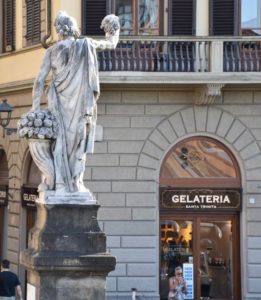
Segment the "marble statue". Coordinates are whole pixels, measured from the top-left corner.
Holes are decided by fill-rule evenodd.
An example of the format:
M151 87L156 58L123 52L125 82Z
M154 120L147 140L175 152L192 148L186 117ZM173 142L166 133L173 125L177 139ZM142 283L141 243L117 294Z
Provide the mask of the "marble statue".
M104 40L96 40L85 37L81 37L75 20L65 12L59 11L54 26L59 37L58 41L47 49L41 65L39 73L35 80L33 90L33 103L32 110L23 116L18 125L19 136L29 138L29 145L32 157L43 175L45 184L49 190L55 190L57 194L84 192L88 191L84 185L83 178L85 167L85 158L87 153L93 153L94 147L95 130L97 117L97 102L100 92L97 57L96 50L115 49L119 38L119 19L114 15L109 15L104 18L101 25L106 34ZM47 92L48 108L41 111L40 104L41 97L44 91L45 81L50 71L52 76Z

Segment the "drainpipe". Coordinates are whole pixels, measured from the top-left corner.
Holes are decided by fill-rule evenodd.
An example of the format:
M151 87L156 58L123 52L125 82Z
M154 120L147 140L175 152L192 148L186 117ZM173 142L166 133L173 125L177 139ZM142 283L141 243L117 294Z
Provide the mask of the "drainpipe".
M47 0L47 35L44 36L41 41L42 46L46 49L50 46L45 42L49 39L49 38L51 35L51 29L52 21L51 16L52 18L51 7L51 0Z

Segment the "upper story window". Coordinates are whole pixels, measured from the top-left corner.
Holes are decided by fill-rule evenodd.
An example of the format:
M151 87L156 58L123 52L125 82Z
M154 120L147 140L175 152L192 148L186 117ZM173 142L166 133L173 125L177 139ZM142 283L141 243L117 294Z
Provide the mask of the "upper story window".
M2 24L0 32L0 53L9 52L9 51L13 51L15 47L15 0L0 0L0 20L2 20Z
M195 0L168 0L166 1L160 0L89 0L82 0L82 20L83 34L92 35L103 35L103 32L99 29L102 18L109 13L114 13L119 16L121 27L121 35L161 35L165 34L174 35L192 35L194 31Z
M194 35L195 33L195 26L196 0L169 0L168 3L168 34L171 35Z
M159 0L114 0L114 10L116 15L119 16L121 27L121 35L159 35Z
M209 34L216 36L229 36L238 35L238 31L239 27L238 25L239 15L238 11L240 10L238 6L239 0L209 0L209 17L210 29ZM253 0L248 0L251 1Z
M42 1L40 0L25 0L25 16L26 20L25 24L26 24L25 30L25 34L26 46L35 45L35 44L39 44L41 39L41 7Z
M83 34L92 35L103 35L103 33L100 29L100 24L103 17L109 13L114 13L119 16L121 27L121 35L159 35L159 6L160 0L112 0L108 1L102 0L82 0L83 13L82 17L83 29Z
M119 16L121 27L121 35L170 35L174 36L179 35L194 35L196 31L196 24L201 24L200 20L196 20L196 8L201 0L108 0L82 0L83 6L83 34L92 35L104 35L100 28L100 24L103 17L109 13L114 13ZM261 35L261 0L209 0L209 35L220 36L238 36L239 34L248 35ZM207 25L207 20L204 21Z
M240 0L242 1L241 14L241 34L250 36L261 35L261 0Z

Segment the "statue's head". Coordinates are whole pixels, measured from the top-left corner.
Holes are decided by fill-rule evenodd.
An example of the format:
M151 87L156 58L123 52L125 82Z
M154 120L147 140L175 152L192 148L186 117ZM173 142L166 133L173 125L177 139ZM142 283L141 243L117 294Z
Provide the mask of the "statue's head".
M55 21L54 25L56 29L56 31L60 38L75 37L75 38L80 36L80 31L79 31L77 23L75 19L67 14L65 11L58 11Z

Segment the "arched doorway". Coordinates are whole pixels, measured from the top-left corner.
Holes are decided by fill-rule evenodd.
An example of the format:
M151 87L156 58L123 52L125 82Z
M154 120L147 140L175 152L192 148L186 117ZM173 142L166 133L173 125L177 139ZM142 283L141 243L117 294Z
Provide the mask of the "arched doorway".
M22 230L23 234L22 241L22 249L28 248L28 238L29 232L34 225L36 218L36 208L35 201L38 196L38 186L41 182L41 175L40 171L32 159L29 150L26 156L24 165L23 170L23 183L21 189L21 199L23 210L23 215ZM24 268L20 276L21 280L22 278L24 289L24 294L27 295L27 274Z
M7 157L3 149L0 149L0 260L3 259L4 253L3 244L4 246L4 229L5 221L4 223L5 217L5 207L7 206L8 194L8 187L9 181L8 170L8 166Z
M23 184L21 189L22 205L24 207L26 216L26 226L25 230L26 234L25 238L26 242L23 247L28 247L28 234L30 230L33 226L35 221L36 215L36 208L35 201L38 196L38 186L41 182L41 175L40 171L32 159L32 158L29 152L28 153L25 162L23 174Z
M239 218L241 207L241 180L240 171L236 160L232 154L223 144L212 138L197 136L183 140L174 146L167 154L162 164L160 172L160 223L161 239L160 288L161 300L166 300L168 293L168 281L177 266L181 266L183 270L183 275L187 281L188 291L186 298L195 300L206 299L227 300L240 299L240 265Z

